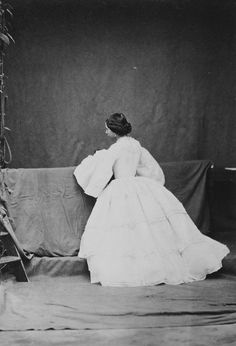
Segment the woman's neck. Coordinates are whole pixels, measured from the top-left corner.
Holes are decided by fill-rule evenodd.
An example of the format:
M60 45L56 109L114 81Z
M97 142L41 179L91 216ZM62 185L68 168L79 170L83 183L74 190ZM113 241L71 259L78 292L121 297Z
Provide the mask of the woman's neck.
M128 139L132 138L128 135L123 135L125 136L117 136L116 142L117 141L118 141L122 139Z

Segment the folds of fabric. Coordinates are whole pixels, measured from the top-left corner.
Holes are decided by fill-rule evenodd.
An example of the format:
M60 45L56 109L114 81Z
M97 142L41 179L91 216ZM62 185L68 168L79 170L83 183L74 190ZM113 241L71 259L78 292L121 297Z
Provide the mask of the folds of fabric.
M86 194L91 196L97 198L98 196L105 187L111 178L113 174L112 168L114 161L114 157L109 150L98 150L94 155L90 155L83 160L76 168L74 172L74 175L78 183L83 189Z
M86 194L96 198L98 197L112 177L113 173L113 166L119 156L121 156L123 151L127 150L127 144L123 140L112 145L109 149L96 151L94 155L90 155L83 160L76 168L74 172L74 175L78 183L83 189ZM165 179L163 171L158 163L147 150L140 145L138 141L132 139L140 152L140 158L136 168L136 175L145 177L153 179L164 185Z
M217 270L221 267L221 260L228 252L228 247L202 234L197 228L186 212L183 206L174 195L159 183L151 179L142 177L134 177L127 179L116 179L111 182L99 197L87 223L85 232L82 238L79 256L87 259L92 282L100 282L105 286L133 286L152 285L161 283L176 284L204 279L206 275Z

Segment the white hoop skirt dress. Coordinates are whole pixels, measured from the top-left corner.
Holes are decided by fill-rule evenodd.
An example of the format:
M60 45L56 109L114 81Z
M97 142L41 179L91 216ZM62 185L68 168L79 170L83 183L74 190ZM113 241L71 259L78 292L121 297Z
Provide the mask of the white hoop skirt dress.
M222 259L228 254L229 250L226 246L202 234L195 225L178 199L164 187L164 175L159 165L147 150L142 147L139 142L130 137L122 137L107 150L101 150L83 160L75 170L74 174L79 184L87 194L98 198L87 222L81 241L79 256L87 260L92 283L100 283L104 286L144 286L164 283L173 285L205 279L206 275L220 269ZM112 176L116 178L109 183Z

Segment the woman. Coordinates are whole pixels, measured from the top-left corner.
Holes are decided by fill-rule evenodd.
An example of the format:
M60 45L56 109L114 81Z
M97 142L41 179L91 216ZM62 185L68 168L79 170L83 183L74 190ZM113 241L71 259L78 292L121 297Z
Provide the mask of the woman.
M173 194L164 187L165 178L162 169L148 151L142 147L138 141L129 136L131 125L123 114L114 113L105 121L106 134L117 141L107 150L99 150L95 154L84 159L74 172L77 181L87 194L97 198L96 203L88 220L81 241L79 256L87 260L92 283L100 283L104 286L140 286L162 284L180 284L205 279L206 275L220 269L222 259L229 251L226 246L202 234L195 225L180 202Z

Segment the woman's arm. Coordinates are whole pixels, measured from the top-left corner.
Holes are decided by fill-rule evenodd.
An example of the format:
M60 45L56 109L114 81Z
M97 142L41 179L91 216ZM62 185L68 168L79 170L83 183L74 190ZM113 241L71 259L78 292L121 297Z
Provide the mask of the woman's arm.
M165 177L162 169L158 163L154 158L149 152L148 150L142 147L141 148L141 155L139 164L137 170L137 175L140 176L149 177L147 178L153 179L157 181L163 185L165 184Z

